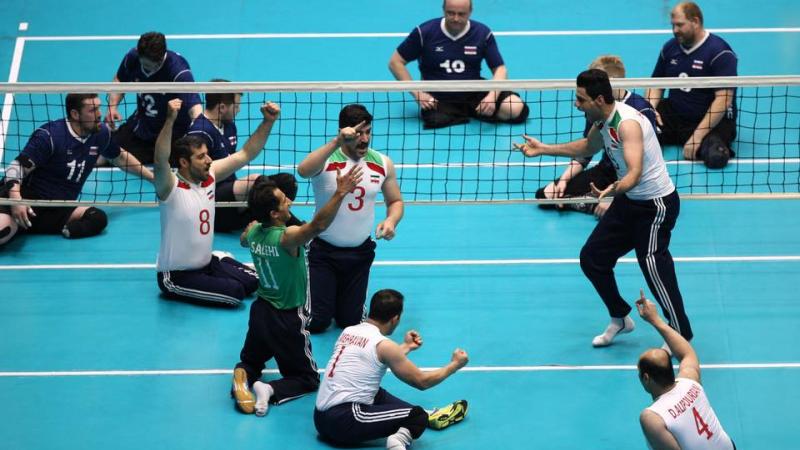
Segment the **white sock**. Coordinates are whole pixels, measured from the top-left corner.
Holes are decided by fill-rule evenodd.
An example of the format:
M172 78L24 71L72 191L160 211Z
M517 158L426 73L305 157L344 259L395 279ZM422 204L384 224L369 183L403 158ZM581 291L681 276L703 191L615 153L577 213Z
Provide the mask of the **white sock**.
M602 347L610 345L613 340L616 336L618 334L628 333L634 330L635 326L634 322L628 315L623 318L614 318L612 317L610 322L603 334L594 337L592 344L595 347Z
M387 450L405 450L411 445L412 439L411 432L407 429L401 426L397 432L387 437L386 446Z
M257 380L253 385L253 389L256 395L255 412L256 416L263 416L267 413L269 405L269 401L274 392L272 386Z

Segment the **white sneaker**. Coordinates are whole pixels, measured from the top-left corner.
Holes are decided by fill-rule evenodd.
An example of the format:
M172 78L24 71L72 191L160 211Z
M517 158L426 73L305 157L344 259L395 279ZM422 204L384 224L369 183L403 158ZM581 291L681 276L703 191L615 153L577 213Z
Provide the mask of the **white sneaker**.
M405 428L401 427L397 432L387 437L386 446L387 450L406 450L411 444L412 440L411 436L410 431Z
M268 384L257 380L253 385L253 389L256 395L255 410L255 415L261 417L266 416L269 406L269 401L271 396L274 391Z
M215 251L212 251L211 254L218 257L218 259L222 260L224 258L228 258L235 259L233 254L228 252L222 251L217 251L219 250Z
M593 347L602 347L609 346L615 337L619 334L629 333L634 330L635 326L634 321L628 316L621 319L617 318L612 318L609 324L603 334L594 337L592 343Z

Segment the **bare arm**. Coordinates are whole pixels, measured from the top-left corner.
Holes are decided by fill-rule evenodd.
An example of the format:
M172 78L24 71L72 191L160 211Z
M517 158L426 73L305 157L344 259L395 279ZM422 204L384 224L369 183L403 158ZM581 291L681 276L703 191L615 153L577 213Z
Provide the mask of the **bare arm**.
M516 150L520 151L527 157L532 157L545 155L558 156L563 156L575 158L592 156L603 147L603 142L599 131L593 125L587 138L583 138L563 144L545 144L534 138L527 135L522 135L526 142L522 144L514 143L513 145Z
M375 233L376 238L390 240L395 236L397 226L401 220L404 214L404 204L397 179L396 172L393 162L387 156L387 174L382 187L382 191L387 210L387 214L385 219L377 225Z
M124 150L121 150L120 154L110 162L116 166L128 173L141 177L148 181L153 182L154 180L154 174L145 166L132 154Z
M170 167L169 160L171 151L172 131L175 120L182 103L181 99L173 99L168 102L167 115L163 126L156 140L154 151L154 181L156 193L160 200L166 200L171 192L175 184L175 176Z
M443 367L433 370L424 372L408 359L406 351L400 346L391 340L387 339L380 342L377 346L377 352L379 360L388 366L399 379L411 386L421 390L425 390L438 384L467 364L468 358L467 353L460 349L454 351L450 362Z
M240 235L240 245L243 247L248 247L247 236L252 227L258 225L258 222L254 220L250 222Z
M692 135L685 144L684 149L684 156L688 159L695 159L697 151L700 147L700 145L713 128L717 126L724 117L733 100L734 91L731 89L720 89L715 91L715 97L704 116L698 124Z
M20 156L13 160L6 171L5 176L7 182L11 183L8 193L8 198L14 200L22 200L21 191L21 185L24 178L36 169L35 163L26 157ZM12 219L23 229L29 229L32 225L30 218L36 216L31 206L16 204L10 207ZM24 163L21 163L20 158L24 158Z
M203 108L201 104L196 104L189 109L188 114L192 121L198 117L203 111Z
M410 81L413 79L406 66L408 62L395 50L392 55L389 62L389 70L397 81ZM436 101L429 93L422 91L411 91L410 94L418 103L422 109L431 109L436 105Z
M303 178L310 178L320 173L323 169L324 164L334 151L341 146L343 141L349 141L356 138L357 134L364 125L364 121L353 127L347 127L340 129L337 137L308 154L298 166L297 170L299 175Z
M661 117L657 109L657 107L661 100L663 96L663 89L650 88L646 90L645 97L652 106L656 116L656 121L658 126L663 126L663 122Z
M644 410L640 416L640 424L649 446L654 450L681 450L679 445L674 436L670 433L661 417L652 411Z
M263 120L247 141L241 150L221 159L212 162L212 169L216 175L217 179L223 180L236 171L247 164L252 160L262 151L273 126L280 114L280 107L272 101L262 105L260 109L263 116Z
M362 178L362 169L358 166L353 166L344 176L340 176L337 171L337 189L326 204L317 212L311 221L302 225L288 227L281 237L281 246L288 251L293 254L299 246L303 245L321 233L330 226L337 213L342 202L346 195L354 190Z
M640 298L636 301L636 305L641 317L655 328L664 339L675 357L679 360L680 363L678 376L682 378L688 378L700 383L700 366L698 358L695 352L689 342L662 320L658 313L655 305L644 297L644 292L640 290Z
M105 121L112 130L116 129L116 121L121 121L121 116L118 110L118 106L124 97L124 93L109 93L107 96L108 110L105 119ZM116 75L115 75L112 82L116 83L120 82Z
M623 194L633 188L639 183L643 170L644 150L642 129L638 122L631 120L627 120L622 122L619 129L623 155L627 169L626 175L603 190L597 189L591 182L592 192L600 199L609 196L614 196Z

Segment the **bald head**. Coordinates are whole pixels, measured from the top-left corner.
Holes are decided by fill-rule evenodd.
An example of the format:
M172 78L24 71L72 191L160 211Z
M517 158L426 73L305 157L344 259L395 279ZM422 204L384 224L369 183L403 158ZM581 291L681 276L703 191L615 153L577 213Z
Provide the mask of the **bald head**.
M688 20L692 21L696 20L702 27L703 23L703 16L702 12L700 8L696 3L692 2L681 2L674 7L672 11L673 16L677 13L681 14Z
M448 33L454 36L457 36L465 30L469 20L472 10L472 5L471 0L445 0L443 4L445 27Z
M472 10L472 0L443 0L443 9L447 9L448 6L452 7L465 8L471 12Z
M672 385L675 381L675 377L670 356L665 349L657 348L653 348L646 351L640 356L638 364L639 374L640 379L643 379L646 373L650 381L660 387L666 387Z

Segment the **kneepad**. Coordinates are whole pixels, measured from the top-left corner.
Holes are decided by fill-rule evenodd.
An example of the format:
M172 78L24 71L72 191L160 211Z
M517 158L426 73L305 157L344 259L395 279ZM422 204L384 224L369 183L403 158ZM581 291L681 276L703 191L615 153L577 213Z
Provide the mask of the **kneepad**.
M62 233L64 237L74 239L95 236L99 234L106 228L108 220L106 214L101 210L94 207L89 207L84 213L80 219L67 223L64 228Z
M507 120L506 122L510 124L519 124L524 123L527 119L529 115L530 110L527 104L524 104L522 109L517 117Z

